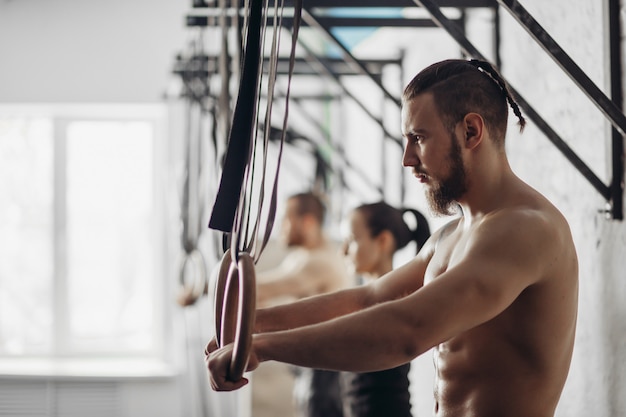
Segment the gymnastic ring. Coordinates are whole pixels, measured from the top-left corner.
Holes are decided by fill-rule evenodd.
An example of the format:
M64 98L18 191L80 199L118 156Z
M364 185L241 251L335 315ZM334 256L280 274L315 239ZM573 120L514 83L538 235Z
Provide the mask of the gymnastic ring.
M207 275L205 260L201 252L197 249L193 249L190 253L184 253L179 266L179 283L183 289L188 289L189 287L185 281L187 265L191 262L194 267L195 276L194 274L195 281L193 286L191 284L191 295L196 299L200 297L204 291L205 285L206 285Z
M223 347L225 345L222 340L222 315L226 285L232 261L230 249L227 249L222 257L215 281L214 300L214 328L216 340L219 347Z
M229 372L227 376L229 380L235 382L241 379L248 363L252 342L252 334L255 321L256 299L256 278L253 259L247 252L241 252L236 266L233 262L229 268L228 279L226 284L224 304L222 311L222 325L221 332L223 344L234 343Z

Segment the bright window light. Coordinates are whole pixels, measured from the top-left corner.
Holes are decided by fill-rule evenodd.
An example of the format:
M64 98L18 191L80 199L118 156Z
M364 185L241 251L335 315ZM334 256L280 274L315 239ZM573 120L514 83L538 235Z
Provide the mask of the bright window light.
M160 250L154 176L156 125L154 120L72 118L0 116L0 287L0 356L111 356L152 354L159 350L159 336L162 329L159 300L162 287L158 254Z
M53 142L51 121L45 119L16 117L8 119L0 119L0 254L0 334L0 354L40 354L52 350L52 317L53 301L51 296L53 284Z
M67 130L67 224L69 327L69 348L74 351L148 350L151 345L152 323L153 278L155 274L153 250L153 216L152 147L153 130L150 122L83 121L70 123Z

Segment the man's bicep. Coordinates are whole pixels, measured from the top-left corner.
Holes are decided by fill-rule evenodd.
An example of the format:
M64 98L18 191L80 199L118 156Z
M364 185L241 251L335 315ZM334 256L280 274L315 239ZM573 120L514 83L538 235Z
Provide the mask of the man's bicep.
M424 279L427 267L435 252L436 242L441 238L442 228L430 237L414 258L405 264L391 271L371 284L369 294L371 301L370 305L405 297L421 288L424 284Z
M494 318L508 308L526 288L537 281L537 269L530 259L526 259L517 246L520 242L501 243L499 249L489 245L470 249L464 259L453 265L411 297L412 312L420 323L426 323L425 336L431 343L437 344Z
M462 333L480 325L494 318L508 307L522 291L522 286L497 283L492 285L496 281L486 277L486 269L479 268L471 263L459 263L400 302L403 306L401 310L412 329L412 334L417 345L422 347L424 351Z
M393 270L370 284L370 290L371 304L375 304L405 297L422 287L424 280L424 276L428 263L427 259L418 256L409 262L400 267Z

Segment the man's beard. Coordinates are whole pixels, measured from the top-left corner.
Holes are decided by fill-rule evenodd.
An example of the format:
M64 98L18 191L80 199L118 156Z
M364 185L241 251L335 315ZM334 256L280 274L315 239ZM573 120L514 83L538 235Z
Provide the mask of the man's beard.
M448 157L450 172L448 176L440 182L436 182L427 190L426 195L431 211L435 214L440 215L452 215L456 213L458 209L458 205L457 201L464 195L467 190L467 181L460 147L453 132L451 139L451 148Z
M305 241L303 233L299 226L293 225L292 224L290 232L285 236L285 240L287 247L292 248L296 247L303 246Z
M296 236L290 236L287 240L287 247L291 248L298 247L303 245L304 241L300 235Z

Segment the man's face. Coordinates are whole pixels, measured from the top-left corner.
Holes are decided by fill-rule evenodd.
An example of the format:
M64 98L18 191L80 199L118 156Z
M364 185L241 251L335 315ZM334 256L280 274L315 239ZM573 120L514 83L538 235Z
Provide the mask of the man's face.
M300 246L304 243L304 239L302 223L302 217L298 213L298 201L295 199L290 199L287 201L285 214L282 221L281 228L281 235L288 247Z
M443 123L439 115L431 93L425 93L414 98L403 106L402 113L402 129L406 144L403 159L403 166L412 167L414 174L418 180L426 186L426 194L430 208L436 214L450 215L454 213L457 201L467 192L467 178L460 146L455 132L450 133Z

